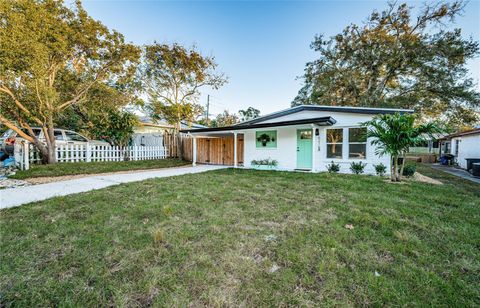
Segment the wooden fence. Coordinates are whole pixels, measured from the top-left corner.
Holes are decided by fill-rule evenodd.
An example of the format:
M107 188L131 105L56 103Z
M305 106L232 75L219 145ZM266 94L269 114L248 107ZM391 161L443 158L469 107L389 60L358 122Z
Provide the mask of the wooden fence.
M133 146L123 147L104 145L87 144L83 145L60 145L56 146L56 154L57 162L63 163L76 162L90 162L113 161L123 161L128 160L132 161L143 160L164 159L169 157L168 149L164 146ZM15 145L15 158L21 169L25 170L29 169L30 164L35 163L39 163L41 160L38 150L30 143L23 141Z
M192 144L193 144L191 136L183 133L178 134L172 133L166 133L164 136L164 143L167 150L171 157L176 158L180 158L190 161L192 160Z

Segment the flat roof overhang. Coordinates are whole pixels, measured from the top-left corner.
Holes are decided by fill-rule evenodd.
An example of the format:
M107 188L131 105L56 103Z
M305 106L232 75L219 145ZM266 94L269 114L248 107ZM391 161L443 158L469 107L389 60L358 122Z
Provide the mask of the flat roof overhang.
M185 133L199 133L218 132L231 131L252 129L261 128L288 126L300 125L311 124L321 126L329 126L335 124L336 120L331 117L319 117L317 118L313 118L296 120L284 121L268 123L248 124L243 125L241 124L232 126L209 128L200 128L184 129L179 131Z

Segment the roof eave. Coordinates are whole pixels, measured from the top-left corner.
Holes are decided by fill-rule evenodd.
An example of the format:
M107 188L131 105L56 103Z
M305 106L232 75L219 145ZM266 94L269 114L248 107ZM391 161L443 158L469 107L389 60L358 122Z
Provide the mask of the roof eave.
M264 123L245 125L236 125L232 126L211 128L193 129L184 129L180 132L187 133L199 133L218 132L222 132L240 130L245 130L259 128L280 127L285 126L304 125L308 124L312 124L320 126L328 126L332 125L336 123L335 119L331 117L323 117L319 118L316 118L276 122L268 123Z
M236 124L239 125L249 125L268 120L288 115L306 110L318 111L343 112L347 113L370 114L383 114L406 113L414 113L414 109L400 109L378 108L359 107L339 106L332 106L310 105L300 105L294 107L270 114L254 119Z

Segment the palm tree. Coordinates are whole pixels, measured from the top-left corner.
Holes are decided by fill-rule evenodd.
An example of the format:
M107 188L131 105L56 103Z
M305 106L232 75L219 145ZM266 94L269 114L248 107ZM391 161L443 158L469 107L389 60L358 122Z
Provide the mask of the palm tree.
M407 114L395 113L375 116L372 120L361 124L367 128L367 138L373 138L371 144L376 146L375 154L381 156L387 154L391 155L392 159L391 166L391 181L400 182L405 160L405 155L409 150L410 147L417 145L425 140L427 136L432 136L432 134L441 132L441 129L434 123L415 125L415 116L411 114ZM403 158L401 167L399 170L399 157Z

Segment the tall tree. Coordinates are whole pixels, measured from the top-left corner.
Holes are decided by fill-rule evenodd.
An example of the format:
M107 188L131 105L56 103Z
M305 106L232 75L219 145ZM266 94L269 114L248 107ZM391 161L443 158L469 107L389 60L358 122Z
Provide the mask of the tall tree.
M181 127L181 121L192 122L203 113L203 108L198 104L199 90L203 87L210 87L216 90L227 82L226 78L223 74L216 71L217 65L213 57L203 56L194 48L189 49L177 44L170 45L155 43L145 47L143 75L149 98L150 104L147 105L151 114L155 117L165 119L179 130Z
M254 119L259 117L260 115L260 111L257 109L253 107L249 107L245 110L239 110L240 120L242 121L246 121Z
M140 52L138 48L133 45L125 43L122 34L110 30L99 22L91 18L77 0L73 9L67 8L61 1L47 0L0 1L0 74L0 122L15 131L22 137L31 142L38 148L45 163L56 163L54 129L54 120L72 106L78 106L84 103L89 92L96 85L101 84L120 87L134 76ZM45 136L45 144L36 138L31 126L41 127Z
M214 127L221 127L230 126L235 124L239 122L239 118L238 117L235 113L231 113L227 110L224 110L223 113L217 115L217 117L212 121L211 126Z
M317 36L310 47L320 54L320 58L307 64L303 78L305 83L292 105L308 104L411 108L420 113L423 119L440 118L455 126L471 125L480 119L480 95L475 89L475 85L472 79L468 77L467 61L477 56L479 52L478 42L462 38L461 29L447 30L445 26L449 24L462 12L464 6L462 2L427 4L416 18L412 16L411 8L404 4L397 5L393 3L383 12L374 11L363 25L349 25L343 31L327 40L321 35ZM436 28L437 32L431 33Z

